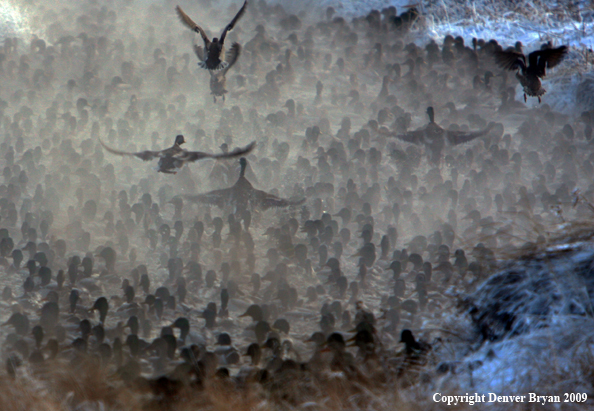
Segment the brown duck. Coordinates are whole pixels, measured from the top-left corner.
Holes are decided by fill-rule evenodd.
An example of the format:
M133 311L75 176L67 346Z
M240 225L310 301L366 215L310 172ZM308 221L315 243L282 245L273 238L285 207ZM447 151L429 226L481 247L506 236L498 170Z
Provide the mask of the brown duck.
M401 338L400 343L405 343L405 349L396 355L392 360L397 375L403 383L409 384L417 382L420 374L430 361L431 357L432 346L424 341L416 339L410 329L403 329L401 333Z
M241 215L248 210L260 209L264 210L275 207L284 207L303 204L306 199L294 200L283 199L263 191L255 189L245 176L247 161L244 157L239 159L241 168L239 179L232 187L213 191L203 194L189 196L185 196L188 200L210 204L214 205L222 209L229 204L232 208L233 213Z
M227 66L219 71L209 71L210 75L210 89L213 96L214 103L216 103L217 97L222 97L222 100L225 101L225 94L229 92L226 88L226 74L236 62L241 52L241 46L237 43L233 43L227 55ZM202 49L198 46L195 46L195 51L198 57L200 58L199 50Z
M426 126L420 129L402 134L398 134L380 129L378 133L388 136L397 138L403 141L417 145L425 145L432 163L439 164L443 150L447 141L449 145L457 145L465 143L487 134L495 124L491 123L486 129L480 131L470 132L445 130L434 122L434 111L433 107L428 107L427 112L430 121Z
M545 77L546 73L546 68L553 68L561 62L568 52L568 47L564 45L557 48L546 48L532 52L528 56L528 64L527 64L525 55L517 51L512 50L495 52L495 57L498 65L507 70L517 70L516 76L523 88L524 92L524 100L527 101L527 96L538 97L539 103L541 102L541 96L545 94L546 90L542 87L540 79Z
M180 147L185 143L184 135L177 135L173 146L164 150L158 151L125 152L113 149L107 146L103 141L99 140L103 147L108 151L114 154L124 156L134 156L146 161L159 157L159 161L157 167L157 171L170 174L176 174L186 162L192 162L207 158L213 158L217 159L224 158L231 158L241 156L252 151L256 143L253 142L243 148L239 148L232 151L224 153L212 154L196 151L188 151Z
M192 30L201 35L204 42L204 48L195 45L195 51L201 61L197 64L201 67L210 70L219 70L223 69L229 65L228 60L232 59L232 55L227 55L227 59L225 58L224 47L224 43L227 33L233 29L235 25L245 13L247 5L247 0L246 0L242 7L233 19L225 28L222 33L220 38L214 38L210 40L203 29L199 26L178 6L176 8L177 13L182 23Z

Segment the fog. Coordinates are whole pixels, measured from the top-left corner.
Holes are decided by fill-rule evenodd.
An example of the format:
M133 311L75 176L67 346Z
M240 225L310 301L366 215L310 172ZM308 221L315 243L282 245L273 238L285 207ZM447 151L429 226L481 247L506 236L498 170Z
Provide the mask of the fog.
M67 410L170 409L350 409L439 408L432 394L462 395L469 391L513 396L544 389L539 395L561 395L567 375L574 375L581 392L591 392L590 363L591 290L589 276L593 193L592 120L588 75L589 51L557 34L512 39L511 34L443 24L443 10L433 7L408 8L380 3L250 1L225 38L226 61L211 72L206 68L225 53L212 57L200 35L183 13L211 38L218 37L244 4L238 0L189 2L110 1L8 2L0 6L4 24L0 32L0 310L3 369L0 400L14 409ZM528 86L518 59L539 49L547 71ZM541 372L547 358L558 356L550 374ZM452 5L452 22L465 13ZM546 23L514 9L536 25ZM512 70L503 69L512 55Z

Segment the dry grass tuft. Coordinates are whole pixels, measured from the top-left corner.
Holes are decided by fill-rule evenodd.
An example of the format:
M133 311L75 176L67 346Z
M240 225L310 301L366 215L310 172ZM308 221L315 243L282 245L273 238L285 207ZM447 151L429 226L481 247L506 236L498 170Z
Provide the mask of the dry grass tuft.
M126 384L110 375L107 370L90 364L74 367L65 363L57 363L42 372L22 367L16 379L5 379L0 382L0 399L3 409L9 410L60 411L109 411L124 410L131 411L174 410L178 411L203 410L221 411L318 410L336 411L365 409L382 410L394 409L393 404L398 400L396 386L392 384L373 385L349 381L344 374L338 373L322 379L312 376L308 379L297 373L288 372L262 384L253 382L239 388L231 381L212 379L204 382L203 388L187 385L182 387L170 396L156 395L143 383Z

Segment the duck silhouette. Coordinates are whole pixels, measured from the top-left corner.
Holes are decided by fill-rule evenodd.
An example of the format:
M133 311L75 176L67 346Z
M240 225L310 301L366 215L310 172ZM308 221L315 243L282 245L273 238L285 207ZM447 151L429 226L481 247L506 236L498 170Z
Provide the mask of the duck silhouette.
M280 198L264 191L255 189L245 176L245 171L248 163L246 158L243 157L239 160L241 168L240 175L236 183L232 186L228 188L212 191L204 194L194 195L187 195L184 197L191 201L200 202L214 205L222 209L230 205L232 209L233 213L242 215L247 211L258 209L266 210L275 207L285 207L303 204L306 200L305 198L298 200L291 200Z
M209 71L210 75L210 89L213 96L214 103L216 103L218 97L222 97L222 100L225 101L225 94L229 92L226 88L226 74L233 66L237 61L241 53L242 47L237 43L233 43L227 55L227 64L225 68L217 71ZM195 53L200 58L199 52L200 48L199 46L195 46Z
M435 117L434 109L431 106L427 108L427 114L429 118L429 123L423 128L403 134L398 134L380 129L379 133L387 136L399 138L399 140L417 145L425 145L432 163L439 165L446 142L450 145L458 145L466 143L485 135L495 126L495 123L491 123L483 130L472 132L446 130L441 127L434 121Z
M192 30L201 35L204 42L204 48L196 45L195 52L201 61L197 64L202 68L210 70L220 70L224 69L230 65L229 60L231 60L234 52L232 47L229 55L225 57L224 43L227 33L233 29L235 25L245 13L248 1L246 0L241 8L234 18L224 29L220 37L210 40L203 29L199 26L178 6L176 8L177 13L182 23ZM236 60L238 54L235 57Z
M528 63L526 57L523 53L514 50L504 51L496 51L495 58L498 65L507 70L516 70L516 76L523 88L524 92L524 100L527 101L527 96L537 97L540 104L541 100L541 96L547 92L542 86L540 79L546 76L546 68L552 68L559 64L564 58L568 51L568 47L564 45L557 48L546 48L532 52L528 56Z
M231 158L243 155L252 151L257 143L253 142L243 148L239 148L229 152L213 154L196 151L188 151L180 147L185 143L184 135L177 135L172 147L159 151L152 151L148 150L139 152L128 152L116 150L108 146L101 140L99 140L103 147L111 153L123 156L134 156L146 161L159 157L159 161L157 167L157 171L169 174L176 174L183 166L187 162L192 162L207 158L219 159L224 158Z

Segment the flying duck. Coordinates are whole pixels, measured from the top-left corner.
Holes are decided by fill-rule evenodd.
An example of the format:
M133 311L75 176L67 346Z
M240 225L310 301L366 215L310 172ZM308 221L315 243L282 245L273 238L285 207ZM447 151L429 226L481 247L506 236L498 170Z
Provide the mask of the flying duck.
M426 126L420 129L402 134L398 134L381 129L379 129L379 133L388 136L395 137L403 141L417 145L425 145L430 157L432 163L439 164L446 140L449 145L457 145L465 143L482 136L486 134L494 127L495 123L491 123L484 130L472 132L457 131L445 130L434 122L434 111L433 107L427 107L427 114L430 121Z
M212 191L204 194L184 196L189 200L211 204L223 209L227 205L231 205L234 213L242 215L245 211L252 210L257 208L265 210L274 207L284 207L303 204L306 198L294 201L292 200L283 199L263 191L255 189L245 176L247 161L246 157L241 157L239 161L241 168L240 175L236 183L232 186L228 188Z
M217 159L224 158L231 158L244 155L252 151L256 143L253 142L242 148L238 148L232 151L225 153L212 154L196 151L188 151L180 147L185 143L184 135L177 135L174 143L172 147L159 151L154 151L128 152L116 150L109 147L100 139L99 141L106 150L116 155L129 156L134 156L146 161L150 161L158 156L159 160L156 171L171 174L176 174L186 162L192 162L207 158L213 158Z
M202 68L210 70L219 70L223 69L229 65L228 61L233 57L228 55L228 59L225 58L224 47L224 43L227 33L233 29L235 25L245 13L247 5L247 0L246 0L242 7L233 19L225 28L219 38L214 38L210 40L203 29L199 26L178 6L176 8L177 13L182 23L192 30L200 34L204 42L204 48L196 45L195 51L201 61L197 64Z
M497 64L504 69L511 70L517 70L516 76L523 88L524 92L524 100L527 101L527 96L538 97L539 104L541 101L541 96L545 94L546 90L542 87L540 79L545 77L546 73L546 68L553 68L561 62L568 52L568 47L564 45L557 48L545 48L533 52L528 55L528 64L527 64L525 55L520 52L514 50L502 51L496 51L495 56Z

